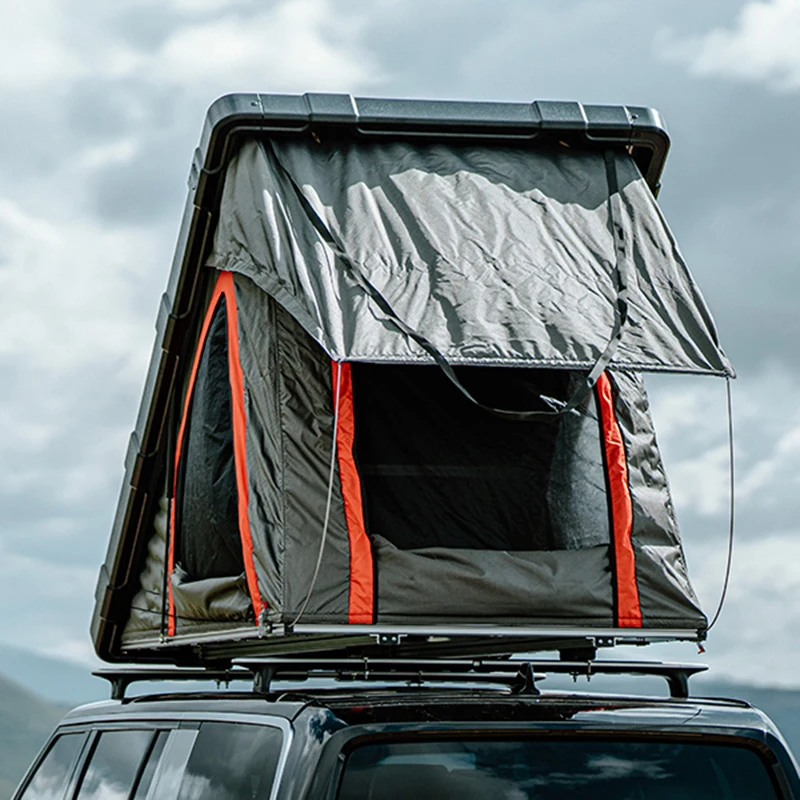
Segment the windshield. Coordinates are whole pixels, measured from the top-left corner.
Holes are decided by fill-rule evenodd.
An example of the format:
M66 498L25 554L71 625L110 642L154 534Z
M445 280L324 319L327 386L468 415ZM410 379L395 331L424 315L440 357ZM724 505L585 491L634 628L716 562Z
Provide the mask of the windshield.
M560 800L590 797L594 800L760 800L778 797L764 763L756 753L745 747L657 741L496 741L427 741L372 744L359 747L347 759L338 800L392 800L454 797L463 800L475 798L502 798L508 800Z

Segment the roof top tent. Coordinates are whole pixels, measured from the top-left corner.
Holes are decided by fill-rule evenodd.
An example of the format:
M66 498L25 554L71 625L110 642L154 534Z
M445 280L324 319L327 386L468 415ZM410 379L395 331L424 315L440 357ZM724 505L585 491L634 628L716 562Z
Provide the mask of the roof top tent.
M231 95L212 104L190 174L190 188L173 266L158 318L156 341L105 564L100 572L92 630L98 655L107 660L207 663L261 653L322 651L350 653L386 644L412 652L505 652L601 643L703 638L707 623L690 585L641 376L645 370L732 375L711 318L654 200L669 142L658 114L650 109L543 102L509 104L356 99L344 94L299 96Z

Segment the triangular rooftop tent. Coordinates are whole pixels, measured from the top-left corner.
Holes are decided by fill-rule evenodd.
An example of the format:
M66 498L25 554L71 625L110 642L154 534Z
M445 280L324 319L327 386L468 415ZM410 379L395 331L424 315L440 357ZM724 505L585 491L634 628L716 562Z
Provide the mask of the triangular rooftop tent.
M163 496L159 512L151 501L148 550L127 558L133 586L116 652L158 658L177 643L198 646L296 631L325 636L349 630L507 630L652 634L689 638L702 636L706 621L691 590L640 372L650 370L731 375L709 314L633 156L617 147L570 146L558 141L534 148L505 141L364 140L338 135L240 137L226 167L206 269L208 291L197 298L194 333L186 337L172 405L169 445L162 448L164 467L148 489Z

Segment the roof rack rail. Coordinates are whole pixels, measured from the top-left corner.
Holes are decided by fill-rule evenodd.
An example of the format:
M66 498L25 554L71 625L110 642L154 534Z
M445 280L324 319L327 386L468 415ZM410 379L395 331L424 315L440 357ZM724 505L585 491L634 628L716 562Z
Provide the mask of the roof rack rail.
M93 674L111 682L111 699L122 700L128 687L133 683L148 681L187 681L212 680L220 684L240 680L252 682L254 693L267 694L275 680L303 681L313 678L340 681L422 683L481 683L507 685L515 694L528 695L540 694L535 682L551 674L565 674L574 676L613 675L637 675L662 677L667 681L670 697L680 699L689 697L689 678L707 669L705 664L578 659L482 659L466 660L444 659L384 659L367 657L334 659L247 658L235 660L229 669L190 668L118 668L96 670Z
M217 669L201 667L141 667L137 668L127 667L103 669L93 670L92 675L105 679L111 684L111 700L121 700L125 699L127 688L132 684L142 682L187 681L197 681L210 680L222 685L238 680L254 681L254 675L251 671L243 669Z

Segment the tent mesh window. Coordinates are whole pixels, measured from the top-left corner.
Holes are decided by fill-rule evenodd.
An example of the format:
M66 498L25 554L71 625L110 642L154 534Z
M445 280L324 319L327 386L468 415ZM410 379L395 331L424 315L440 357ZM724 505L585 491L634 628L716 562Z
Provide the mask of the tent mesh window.
M235 474L232 416L227 337L227 315L223 296L216 306L203 347L190 400L179 461L176 490L175 547L176 561L192 580L240 575L244 570L238 523L238 504Z
M436 547L520 551L577 549L609 544L608 504L599 427L593 398L578 411L549 421L513 421L496 416L468 401L436 366L356 364L352 368L356 436L354 450L362 485L367 532L382 536L402 550ZM460 367L456 369L460 381L483 405L510 410L550 410L541 397L568 398L577 376L565 370L483 367Z

